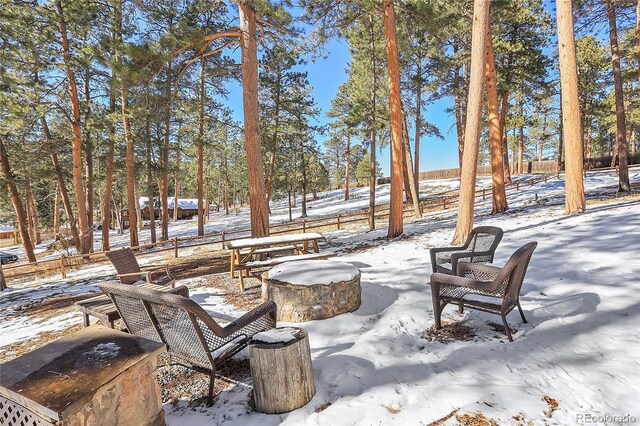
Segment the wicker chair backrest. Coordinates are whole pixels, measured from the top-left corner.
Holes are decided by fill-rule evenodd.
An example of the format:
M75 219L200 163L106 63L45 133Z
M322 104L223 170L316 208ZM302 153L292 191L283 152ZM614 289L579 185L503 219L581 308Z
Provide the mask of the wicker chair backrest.
M128 274L137 273L141 271L140 267L134 254L129 248L124 248L118 250L110 251L106 253L107 258L109 259L115 268L118 274ZM120 280L123 284L131 284L140 280L140 277L130 276L132 277L121 277Z
M139 287L113 283L106 283L98 286L111 297L128 329L131 333L148 339L165 343L169 352L181 362L191 364L209 369L215 368L211 352L215 347L209 347L207 336L224 341L222 327L196 303L188 298L179 295L155 291Z
M491 253L483 256L475 256L470 260L473 262L492 262L495 251L503 236L503 231L501 228L490 226L481 226L473 229L463 247L465 251L474 252L483 252L487 251Z
M534 241L526 244L517 250L510 258L504 268L510 267L512 271L510 275L509 283L505 292L503 305L508 306L517 301L522 287L525 275L533 253L536 248L538 243Z

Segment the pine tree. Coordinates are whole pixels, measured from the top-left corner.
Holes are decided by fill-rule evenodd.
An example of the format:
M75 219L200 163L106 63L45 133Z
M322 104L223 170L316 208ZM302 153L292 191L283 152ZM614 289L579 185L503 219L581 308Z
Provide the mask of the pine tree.
M479 142L481 126L483 96L485 85L485 75L484 70L486 61L487 31L489 24L489 10L490 4L488 0L474 0L474 7L472 37L472 50L470 71L471 75L469 86L469 98L467 104L467 119L465 131L465 138L461 176L458 215L456 230L453 243L458 245L464 242L472 230L475 198L475 189Z
M503 160L502 149L502 136L499 121L496 71L495 67L491 26L488 25L486 56L486 79L487 105L489 122L490 144L490 160L492 175L492 214L502 213L508 209L505 189Z
M583 165L582 132L579 105L579 99L576 52L574 35L572 6L570 0L557 0L556 3L561 86L563 140L566 147L565 172L565 211L567 215L585 211L585 200L583 178Z
M389 221L387 237L392 238L401 235L403 231L402 181L403 161L404 157L403 150L402 133L403 123L400 90L400 78L395 23L395 12L392 0L383 0L385 34L386 38L387 61L389 80L389 108L390 112L391 144L391 180Z

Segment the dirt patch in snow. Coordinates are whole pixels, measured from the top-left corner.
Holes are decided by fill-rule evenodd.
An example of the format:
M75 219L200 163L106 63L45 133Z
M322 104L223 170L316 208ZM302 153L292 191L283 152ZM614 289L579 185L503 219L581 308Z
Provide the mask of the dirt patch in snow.
M453 341L471 341L476 335L473 328L460 322L450 324L443 321L441 329L437 329L433 325L423 333L422 337L431 342L435 341L440 343L447 344Z
M169 365L165 364L158 367L158 381L161 385L162 389L162 398L163 402L169 402L175 404L181 399L186 399L195 405L199 405L206 404L209 382L209 377L207 375L185 367L177 365ZM250 386L251 380L251 376L248 359L240 359L232 358L226 362L224 366L216 371L216 376L214 384L214 397L231 386L238 385Z
M14 307L12 312L6 315L4 318L9 319L19 316L30 316L34 315L43 318L48 318L60 315L62 310L71 307L79 301L96 295L94 294L77 294L73 295L67 295L55 296L50 298L23 304L19 306Z
M496 420L487 417L480 413L467 413L465 414L458 414L455 416L460 426L499 426Z

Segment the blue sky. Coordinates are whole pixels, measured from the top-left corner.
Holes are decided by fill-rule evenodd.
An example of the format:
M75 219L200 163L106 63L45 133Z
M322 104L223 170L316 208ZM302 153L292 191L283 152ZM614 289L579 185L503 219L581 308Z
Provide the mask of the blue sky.
M420 153L420 171L443 169L458 167L457 138L454 123L454 116L444 111L453 104L453 98L443 98L427 106L423 113L426 119L438 127L445 139L441 140L434 137L422 137ZM331 101L335 96L340 85L348 79L345 70L350 59L347 42L343 40L332 40L326 47L328 53L325 59L321 59L307 64L303 69L308 72L308 77L313 89L313 97L322 111L320 119L320 124L327 123L326 113L331 109ZM233 111L234 118L242 123L243 117L241 88L237 82L227 83L229 92L228 105ZM378 152L378 158L385 176L389 176L389 147ZM555 19L555 10L553 2L547 1L545 7Z
M305 65L304 70L308 72L308 78L313 90L313 96L321 111L320 124L327 123L326 113L331 109L331 102L338 90L339 86L347 80L346 68L350 58L347 42L343 40L332 40L326 47L328 53L327 57ZM438 126L445 137L445 140L425 136L421 140L421 156L420 167L421 171L458 167L457 140L454 124L454 118L443 111L451 104L452 99L442 99L427 107L424 112L428 120ZM228 82L226 87L229 92L227 103L232 110L234 119L243 123L242 91L238 82ZM385 176L389 176L389 151L388 147L378 152L378 158Z

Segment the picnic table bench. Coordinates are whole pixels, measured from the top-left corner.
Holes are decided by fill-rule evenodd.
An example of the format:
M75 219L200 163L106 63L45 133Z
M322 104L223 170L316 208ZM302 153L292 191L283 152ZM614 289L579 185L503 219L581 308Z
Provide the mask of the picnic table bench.
M251 269L256 268L272 266L285 262L302 260L323 259L332 255L319 253L318 241L324 240L324 236L317 233L300 233L256 238L246 238L228 242L226 246L231 251L230 268L230 274L233 279L237 270L241 289L244 292L243 271L248 278ZM292 250L292 255L253 260L254 256L259 255L270 256Z

